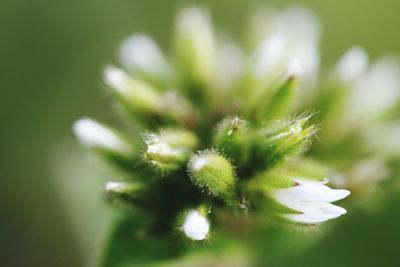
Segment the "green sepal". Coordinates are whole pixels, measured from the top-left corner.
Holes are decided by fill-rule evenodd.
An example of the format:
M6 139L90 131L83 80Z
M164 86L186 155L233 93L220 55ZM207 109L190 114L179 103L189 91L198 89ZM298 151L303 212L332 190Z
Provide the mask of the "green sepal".
M213 140L213 144L230 156L238 166L245 164L247 160L249 151L248 128L248 122L239 118L238 116L233 116L226 118L217 125Z
M261 108L259 117L261 120L268 121L282 117L288 115L293 109L294 102L298 85L298 78L294 76L290 76L280 85L275 93L272 97L269 104L260 105Z
M300 117L288 120L280 120L266 125L256 130L254 136L255 143L253 145L254 156L256 161L260 165L259 168L269 169L279 164L290 157L303 153L308 149L311 144L311 137L316 134L317 127L311 120L313 114L299 116Z

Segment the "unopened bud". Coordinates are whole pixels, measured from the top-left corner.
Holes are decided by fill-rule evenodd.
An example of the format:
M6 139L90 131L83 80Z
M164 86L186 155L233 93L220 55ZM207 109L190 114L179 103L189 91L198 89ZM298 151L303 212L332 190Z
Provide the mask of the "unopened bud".
M114 67L108 67L105 71L105 83L111 88L112 88L121 100L124 103L133 111L149 113L156 113L160 110L162 103L162 96L159 92L149 85L143 82L133 78L123 71Z
M261 113L260 118L264 120L270 120L275 119L286 116L293 110L294 106L294 102L296 94L298 87L298 81L301 70L300 62L295 59L289 65L287 71L285 80L279 85L277 90L271 99L269 105L263 105L263 110Z
M235 181L235 175L234 168L230 161L216 151L214 150L206 150L192 156L189 162L188 166L191 176L192 181L201 188L207 189L208 193L214 196L219 196L227 198L231 198L233 192Z
M109 128L99 123L94 120L87 118L83 118L74 123L73 129L75 134L79 140L81 144L88 148L107 155L110 154L113 156L123 157L128 159L134 157L135 151L131 143L126 140L122 135L116 131Z
M307 149L311 143L311 136L315 135L317 128L314 124L310 123L311 115L285 121L279 121L258 130L257 135L257 145L255 148L257 152L257 156L262 160L265 166L260 166L270 168L291 156L293 156L303 152Z
M188 81L203 84L207 84L212 80L215 70L215 52L215 44L214 35L211 24L210 18L207 12L201 9L195 8L188 8L181 11L178 15L176 23L176 42L178 58L181 65L181 70Z
M144 155L145 159L153 165L160 169L162 171L171 171L180 168L186 161L198 143L198 138L191 132L186 130L171 129L162 131L158 134L147 134L143 137L147 146L147 149Z
M247 155L248 142L247 137L248 130L247 128L248 122L239 118L238 116L233 116L225 119L218 124L214 137L214 144L221 149L231 157L238 163L243 162Z
M125 39L121 45L120 54L120 60L124 67L129 71L153 82L165 82L171 79L172 70L170 66L157 45L152 38L145 35L135 34Z

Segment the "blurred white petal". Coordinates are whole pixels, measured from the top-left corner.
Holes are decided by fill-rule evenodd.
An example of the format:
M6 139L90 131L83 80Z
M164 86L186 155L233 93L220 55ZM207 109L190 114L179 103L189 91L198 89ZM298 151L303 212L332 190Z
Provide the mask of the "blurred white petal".
M341 58L336 66L334 73L335 77L336 78L344 82L349 85L353 85L356 82L362 77L363 77L368 67L368 56L364 49L358 46L354 46L347 50L345 54Z
M394 105L398 103L400 94L400 65L398 61L390 57L386 57L379 60L371 66L370 70L366 75L354 88L351 95L349 106L349 112L354 113L353 115L354 119L360 121L364 120L367 122L377 118L387 111L394 107Z
M128 156L131 155L131 145L126 142L113 131L97 122L91 119L87 118L83 118L74 123L73 129L75 134L82 145L92 149L98 149L105 150Z
M139 34L135 34L125 39L122 43L120 49L120 60L122 64L129 72L134 73L144 74L155 80L164 80L168 79L171 74L171 67L164 57L157 44L148 36Z

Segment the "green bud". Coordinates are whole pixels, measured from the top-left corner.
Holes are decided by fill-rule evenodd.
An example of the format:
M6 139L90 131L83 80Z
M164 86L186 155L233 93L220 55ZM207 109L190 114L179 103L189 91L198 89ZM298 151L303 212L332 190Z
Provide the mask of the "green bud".
M119 69L112 67L108 67L105 71L105 80L106 84L112 88L124 104L128 106L129 109L135 112L141 112L153 114L154 113L159 113L162 103L162 96L156 89L145 83L139 80L135 79L131 77L123 71Z
M156 42L149 36L141 34L135 34L126 38L122 43L120 47L120 60L125 69L130 73L145 80L150 82L151 84L155 84L160 86L164 86L173 80L174 72L172 67L163 54Z
M96 121L88 118L83 118L75 122L73 129L75 134L79 140L81 144L90 149L98 153L107 157L115 160L120 161L132 162L136 158L137 154L137 149L135 149L132 143L123 134L118 131L104 125L103 125Z
M144 155L145 160L162 171L172 171L178 169L186 162L193 150L198 144L198 139L192 132L180 129L169 129L167 130L163 130L158 134L150 133L144 135L144 140L147 146L147 149Z
M208 13L204 10L196 8L188 8L181 11L177 17L176 26L176 48L182 74L186 82L204 85L209 83L213 78L216 64L215 63L216 56L214 35Z
M298 78L295 76L289 76L279 87L275 94L273 95L269 105L259 105L265 109L261 111L260 118L267 121L279 118L287 115L293 110L293 106L296 92L298 87Z
M214 137L214 144L234 159L237 164L241 164L244 163L248 153L247 136L248 130L247 128L248 122L239 118L238 116L232 116L225 119L218 124Z
M229 160L215 150L206 150L192 156L189 162L188 167L192 181L198 186L207 190L210 195L223 197L226 200L231 200L233 193L235 181L235 174L234 167Z
M293 156L301 153L308 149L311 143L311 136L316 135L317 127L309 121L313 116L311 115L304 116L290 120L279 121L258 130L255 135L256 142L254 147L256 156L260 161L261 159L262 167L270 168L281 162L291 156Z

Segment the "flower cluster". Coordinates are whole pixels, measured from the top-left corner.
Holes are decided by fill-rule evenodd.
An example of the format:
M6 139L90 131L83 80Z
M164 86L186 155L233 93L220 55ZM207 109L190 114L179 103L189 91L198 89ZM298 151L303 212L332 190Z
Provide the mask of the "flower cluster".
M120 68L111 65L104 70L104 81L115 101L126 113L131 131L123 132L87 118L77 121L74 126L74 132L82 144L100 154L127 173L128 180L107 182L105 189L110 199L133 207L132 211L148 217L145 228L151 233L158 233L157 228L175 223L182 233L191 240L203 240L210 236L210 230L224 227L218 215L222 213L249 218L263 218L262 224L271 219L301 224L318 224L345 214L347 210L332 203L347 197L351 191L329 187L336 185L352 187L351 179L342 178L355 166L353 159L361 161L371 158L367 152L374 148L373 143L347 145L355 139L376 140L375 135L368 129L373 125L384 125L380 119L397 103L400 85L396 62L386 59L376 62L367 72L367 57L363 49L356 47L348 50L326 80L318 77L319 59L318 46L320 35L317 19L305 9L291 8L278 12L258 12L251 20L247 49L240 48L227 35L214 32L209 14L201 8L186 8L177 15L173 58L167 58L155 42L148 36L137 34L127 38L122 44L120 52ZM320 125L319 121L323 122L319 135L320 142L311 147Z

